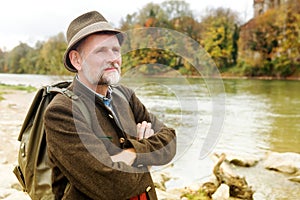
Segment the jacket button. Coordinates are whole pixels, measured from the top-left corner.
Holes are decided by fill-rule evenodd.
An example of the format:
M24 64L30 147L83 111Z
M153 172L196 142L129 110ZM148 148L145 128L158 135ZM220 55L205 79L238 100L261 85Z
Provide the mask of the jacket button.
M122 145L125 141L125 138L121 137L119 140L119 141Z
M146 192L148 192L152 189L151 186L149 186L146 188Z

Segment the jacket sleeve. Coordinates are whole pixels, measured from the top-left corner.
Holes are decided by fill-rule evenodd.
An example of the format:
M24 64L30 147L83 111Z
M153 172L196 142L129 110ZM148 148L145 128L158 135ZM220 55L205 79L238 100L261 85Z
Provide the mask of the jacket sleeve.
M44 117L44 121L46 133L46 138L49 157L54 165L58 167L74 187L80 189L84 194L93 199L120 199L129 198L145 191L149 183L149 174L145 176L146 173L136 173L136 169L121 162L113 163L105 146L105 139L98 138L89 127L79 109L72 108L72 103L68 100L63 99L54 103L53 100L46 110Z
M176 153L176 135L174 129L168 127L155 117L156 116L148 112L148 111L132 90L127 88L127 92L126 96L130 95L129 96L129 102L135 118L136 123L139 123L143 121L151 122L154 130L155 134L149 138L138 141L135 139L128 139L137 152L137 156L136 160L134 164L139 167L157 165L163 165L169 163L174 157Z

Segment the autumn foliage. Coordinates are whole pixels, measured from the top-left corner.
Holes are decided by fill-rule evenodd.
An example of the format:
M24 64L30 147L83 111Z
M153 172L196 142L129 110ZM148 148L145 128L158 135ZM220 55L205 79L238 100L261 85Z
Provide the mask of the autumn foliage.
M125 72L137 67L140 73L150 75L167 74L170 69L186 76L196 76L203 75L195 65L206 63L206 59L211 58L217 69L225 75L258 76L285 77L300 76L300 26L300 0L290 0L278 8L269 10L263 14L247 22L241 22L237 13L229 9L221 8L207 10L200 16L195 14L185 1L166 1L160 4L150 3L137 12L128 15L121 19L119 28L126 32L137 29L157 27L174 31L190 38L205 50L206 55L198 55L196 63L190 61L195 58L195 45L180 39L161 35L152 35L146 32L136 37L141 37L141 42L135 42L123 48L134 49L124 53L122 70ZM25 43L21 43L10 51L0 50L0 72L19 73L64 74L68 72L63 68L62 58L66 45L64 34L60 33L46 41L38 41L33 48ZM154 42L168 45L169 48L149 48L149 43ZM180 48L185 52L185 57L172 50ZM165 34L163 32L154 34Z

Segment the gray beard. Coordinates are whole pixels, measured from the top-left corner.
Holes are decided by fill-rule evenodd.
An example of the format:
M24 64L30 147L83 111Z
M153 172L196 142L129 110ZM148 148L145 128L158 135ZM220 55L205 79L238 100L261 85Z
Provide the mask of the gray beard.
M120 78L120 74L118 72L114 72L113 75L109 76L111 77L105 78L104 79L103 75L102 73L97 84L98 85L108 85L108 86L117 84L119 82Z
M88 65L84 62L83 64L86 68L83 72L88 81L93 85L113 85L118 83L120 79L120 74L118 68L116 68L117 70L117 72L115 72L111 73L109 77L104 77L104 73L101 73L96 76L96 79L92 78L94 77L90 70L89 71Z

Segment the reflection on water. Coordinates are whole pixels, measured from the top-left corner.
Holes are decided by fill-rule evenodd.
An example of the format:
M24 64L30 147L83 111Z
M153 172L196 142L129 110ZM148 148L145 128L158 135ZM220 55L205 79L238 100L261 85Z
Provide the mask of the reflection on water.
M249 97L242 98L245 103L248 99L252 99L252 102L249 102L249 110L251 115L257 115L257 121L249 128L257 127L257 134L259 134L259 140L265 140L267 146L261 148L274 151L282 152L286 152L288 151L300 153L300 98L300 81L280 81L272 80L274 81L260 80L224 80L227 96L241 97L243 94ZM247 120L254 120L255 118Z
M253 154L269 150L283 152L288 151L300 153L299 145L300 131L300 81L281 81L249 80L223 80L226 93L226 111L222 134L216 149L220 149L228 151L234 151ZM181 79L155 79L151 78L147 79L126 80L122 80L128 85L136 89L136 92L143 102L156 114L162 117L164 121L174 127L178 127L180 120L177 118L188 115L187 120L183 122L184 129L178 133L188 136L189 133L185 130L191 126L199 124L198 130L198 134L204 137L211 122L212 107L211 102L211 97L205 83L202 79L183 80Z
M300 153L299 144L300 140L300 95L299 91L300 85L300 81L279 81L249 80L224 80L224 84L226 93L226 109L225 118L222 131L215 147L213 151L220 152L229 152L247 156L252 155L263 155L265 151L270 150L280 152L295 152ZM211 97L205 82L201 79L193 79L189 80L160 78L154 79L141 78L133 81L130 79L122 81L134 89L138 95L148 108L169 125L176 128L178 136L178 153L173 167L168 170L173 174L177 175L181 178L168 184L180 185L184 185L189 182L201 179L211 174L211 170L213 165L209 158L199 159L199 154L205 138L209 137L207 134L211 124L212 106ZM181 120L183 116L187 120Z
M30 85L37 88L60 81L65 80L72 80L72 77L66 76L58 76L42 75L22 74L1 74L0 72L0 84L21 85Z
M263 154L266 150L270 150L280 152L295 152L300 153L300 81L286 81L244 80L223 80L226 93L226 99L225 113L217 113L225 116L222 131L216 135L220 137L209 138L208 132L212 123L213 105L211 98L211 94L204 80L200 79L170 78L153 78L125 77L121 81L135 90L137 94L147 107L163 121L168 125L176 129L178 137L178 152L174 162L174 167L164 169L180 179L169 182L169 187L175 186L183 186L189 183L206 177L211 174L213 164L209 157L202 159L199 158L204 140L208 138L217 142L214 151L221 152L235 152L245 155L258 155ZM55 82L62 79L60 77L40 76L27 75L17 76L13 75L9 76L0 74L0 82L5 83L29 83L42 85ZM62 78L66 80L72 79L69 77ZM212 84L214 80L209 80Z
M300 153L300 87L299 82L292 82L294 81L287 82L280 82L276 81L278 82L274 82L274 89L270 89L269 97L272 105L271 111L269 117L273 120L273 125L272 129L270 133L270 150L276 150L281 152L290 151L294 151ZM281 90L278 88L282 88Z

